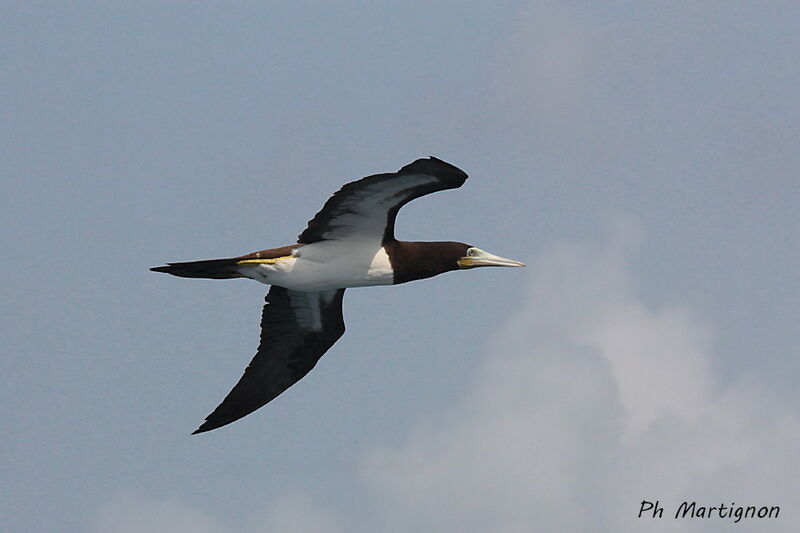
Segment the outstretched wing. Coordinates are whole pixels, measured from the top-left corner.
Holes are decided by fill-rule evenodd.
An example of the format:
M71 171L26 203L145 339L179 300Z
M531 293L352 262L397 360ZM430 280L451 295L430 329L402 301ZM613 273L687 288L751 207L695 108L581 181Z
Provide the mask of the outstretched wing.
M345 185L329 199L297 239L299 243L308 244L324 240L341 240L350 238L373 239L381 244L394 240L395 218L399 208L414 199L438 191L461 187L468 175L458 168L435 157L419 159L396 172L369 176Z
M247 415L269 402L307 374L327 350L341 337L345 330L342 309L344 289L310 292L293 291L279 286L272 286L267 294L261 322L261 340L257 352L240 380L222 402L194 433L200 433L221 427Z

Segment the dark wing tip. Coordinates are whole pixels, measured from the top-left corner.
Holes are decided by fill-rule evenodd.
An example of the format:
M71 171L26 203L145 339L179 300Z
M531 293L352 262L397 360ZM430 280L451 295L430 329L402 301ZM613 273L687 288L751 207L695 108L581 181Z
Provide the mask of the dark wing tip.
M464 171L453 165L431 155L429 158L421 158L401 168L397 174L424 174L434 176L443 180L456 186L462 185L468 176Z
M158 272L169 273L171 267L169 266L161 266L157 267L152 267L148 270L155 272Z
M218 426L211 427L211 425L206 421L194 431L190 434L194 435L209 431L217 428Z
M216 416L216 409L215 412L209 415L206 419L196 430L192 432L192 435L198 434L220 428L233 422L243 417L252 411L246 411L237 416Z
M262 405L252 409L242 410L232 413L225 400L221 405L216 408L196 430L191 433L193 435L209 431L220 428L240 419L249 414Z

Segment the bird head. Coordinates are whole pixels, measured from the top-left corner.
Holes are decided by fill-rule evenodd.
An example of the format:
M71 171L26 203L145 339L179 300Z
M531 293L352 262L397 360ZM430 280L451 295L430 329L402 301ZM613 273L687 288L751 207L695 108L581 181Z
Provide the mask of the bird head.
M523 263L518 261L497 256L473 246L468 245L464 245L466 248L461 257L457 260L457 264L460 269L469 269L479 267L491 266L508 267L520 267L527 266Z

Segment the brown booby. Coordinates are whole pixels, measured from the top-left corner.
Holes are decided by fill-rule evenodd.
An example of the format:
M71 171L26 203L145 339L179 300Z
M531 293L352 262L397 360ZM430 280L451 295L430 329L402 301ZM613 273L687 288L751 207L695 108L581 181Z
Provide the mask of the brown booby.
M257 352L237 384L194 433L200 433L221 427L247 415L269 402L307 374L322 356L345 332L341 301L346 288L365 286L398 284L431 277L448 271L487 266L520 267L523 263L493 255L468 244L456 242L406 242L395 239L394 228L397 211L411 200L439 191L460 187L468 177L461 169L434 157L417 160L394 173L377 174L346 184L328 200L299 236L297 244L264 250L233 258L175 263L149 269L181 277L222 279L249 278L271 285L262 311L260 343Z

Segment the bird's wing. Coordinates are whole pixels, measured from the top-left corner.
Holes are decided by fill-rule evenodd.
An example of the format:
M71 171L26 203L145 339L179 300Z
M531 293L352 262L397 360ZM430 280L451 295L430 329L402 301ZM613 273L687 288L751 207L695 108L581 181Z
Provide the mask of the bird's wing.
M307 244L325 240L341 240L350 238L373 239L381 244L394 240L395 215L402 206L416 198L438 191L460 187L467 178L467 174L452 165L434 157L426 159L419 159L396 172L369 176L345 185L329 199L300 235L297 242Z
M194 433L200 433L221 427L247 415L269 402L307 374L327 350L341 337L345 330L342 309L344 289L309 292L294 291L278 286L272 286L268 292L262 314L260 344L257 352L240 380L220 404Z

